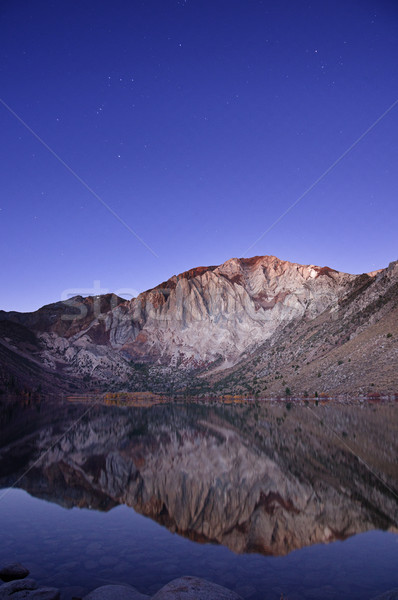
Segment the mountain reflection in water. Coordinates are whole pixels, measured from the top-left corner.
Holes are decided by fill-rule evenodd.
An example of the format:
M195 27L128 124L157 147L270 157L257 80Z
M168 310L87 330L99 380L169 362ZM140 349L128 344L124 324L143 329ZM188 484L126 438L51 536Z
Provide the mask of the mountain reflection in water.
M211 406L170 404L143 408L124 408L95 406L84 416L87 406L33 403L24 406L18 403L3 405L0 417L2 447L0 451L0 487L11 487L15 483L32 495L69 507L77 506L106 511L119 504L125 504L181 535L196 541L220 543L237 553L255 552L269 555L283 555L304 546L341 539L372 529L396 531L398 519L398 409L393 406L320 406L314 407L261 404L257 406Z

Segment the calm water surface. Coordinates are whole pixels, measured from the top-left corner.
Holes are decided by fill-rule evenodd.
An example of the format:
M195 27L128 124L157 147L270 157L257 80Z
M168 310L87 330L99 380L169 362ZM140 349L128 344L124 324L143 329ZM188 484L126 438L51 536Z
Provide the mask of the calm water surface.
M290 599L345 598L366 600L398 584L397 488L398 484L398 409L394 406L320 406L311 408L279 406L202 406L174 404L142 408L93 407L86 415L87 405L4 402L0 412L1 439L0 462L0 560L20 560L41 584L60 586L64 598L80 595L102 584L121 582L132 584L145 593L152 594L171 579L190 573L229 587L250 600L279 599L282 594Z

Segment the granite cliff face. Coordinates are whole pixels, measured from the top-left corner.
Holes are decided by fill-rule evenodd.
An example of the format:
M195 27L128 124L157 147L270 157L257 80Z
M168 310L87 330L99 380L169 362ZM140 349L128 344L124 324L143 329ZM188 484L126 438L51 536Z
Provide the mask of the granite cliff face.
M0 485L7 487L15 481L30 493L64 505L107 510L118 504L126 504L182 535L200 542L210 541L226 545L234 551L281 555L308 545L333 541L375 528L396 531L398 520L396 497L398 474L395 458L397 454L397 414L393 406L357 409L349 407L316 407L317 417L304 407L286 408L231 407L209 408L192 406L188 407L168 405L142 409L93 408L88 419L78 420L79 408L55 406L54 414L43 408L39 417L34 406L23 422L16 409L3 425L8 437L0 448ZM380 429L388 420L389 425L381 441ZM345 438L344 444L334 435L333 430ZM19 435L16 441L12 435L13 429Z
M379 334L390 334L387 350L391 356L396 354L396 320L394 316L398 306L398 263L378 272L356 276L338 272L330 268L296 264L266 256L247 259L232 259L219 266L201 267L182 273L129 301L111 295L91 298L75 297L68 301L47 306L34 313L0 313L2 379L6 383L12 377L28 386L41 379L47 387L77 389L105 387L119 389L204 393L211 391L267 394L280 392L268 376L271 369L273 381L276 376L289 386L284 370L293 361L301 360L300 369L313 363L306 376L297 380L297 394L306 389L321 358L368 331L375 345ZM391 372L388 377L390 390L384 384L371 391L392 392L397 382ZM320 391L334 391L337 383L330 378L318 386ZM230 374L240 372L241 376L231 385ZM354 382L341 392L355 393ZM370 375L376 380L380 369L374 368ZM380 332L372 331L381 321Z
M353 277L327 269L297 265L279 260L274 257L256 257L252 259L232 259L220 266L193 270L176 277L109 313L105 321L105 329L109 331L111 346L133 357L156 360L168 364L180 359L196 366L213 361L220 355L227 361L235 361L244 351L269 338L281 324L306 315L311 319L337 299L344 285Z

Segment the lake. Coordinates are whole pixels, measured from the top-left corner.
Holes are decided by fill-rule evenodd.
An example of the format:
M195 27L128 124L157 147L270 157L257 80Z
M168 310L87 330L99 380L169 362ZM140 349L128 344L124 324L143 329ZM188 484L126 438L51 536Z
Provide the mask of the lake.
M0 452L0 560L17 560L28 567L39 584L60 587L64 599L79 596L105 583L128 583L151 595L175 577L194 574L225 586L252 600L290 599L368 599L398 585L398 406L374 404L352 406L335 404L298 406L291 402L261 402L243 405L175 403L133 408L23 399L3 402L0 406L1 447Z

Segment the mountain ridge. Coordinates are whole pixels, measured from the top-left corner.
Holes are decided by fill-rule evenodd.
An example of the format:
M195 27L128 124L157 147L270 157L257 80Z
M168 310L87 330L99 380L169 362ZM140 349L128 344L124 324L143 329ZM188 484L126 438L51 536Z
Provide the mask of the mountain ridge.
M43 378L44 386L56 389L57 384L68 389L106 389L147 390L181 394L230 393L263 396L285 393L287 387L291 393L395 393L398 382L390 367L397 363L397 328L395 314L398 307L398 261L393 262L385 269L359 275L340 272L329 267L291 263L270 255L230 259L218 266L200 266L181 273L129 300L125 300L112 294L74 298L45 306L32 313L0 312L0 381L7 390L10 378L29 388L34 388L36 380ZM381 340L384 334L383 352L371 354L377 360L361 385L357 376L346 377L347 385L343 385L338 373L323 380L308 365L329 369L329 358L344 362L347 351L361 354L353 341L362 339L364 361L370 347ZM239 377L230 377L231 373L240 373ZM31 373L42 370L41 375Z

